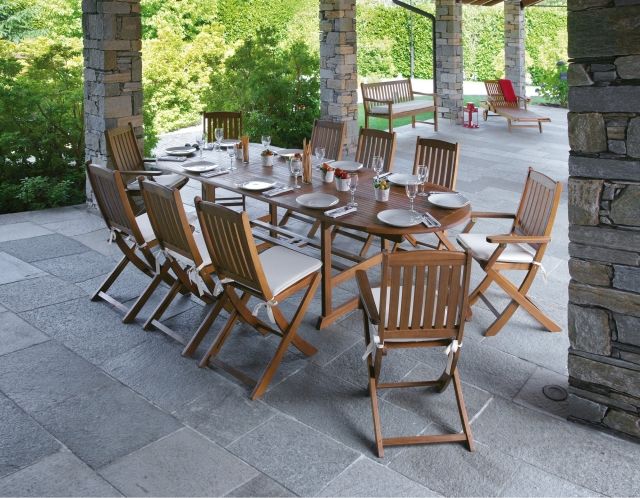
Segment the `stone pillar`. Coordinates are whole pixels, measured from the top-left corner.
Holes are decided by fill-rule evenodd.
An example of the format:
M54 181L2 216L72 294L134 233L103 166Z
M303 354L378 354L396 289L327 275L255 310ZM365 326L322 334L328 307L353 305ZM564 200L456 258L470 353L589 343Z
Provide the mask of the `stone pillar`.
M461 122L463 115L463 60L462 37L462 3L458 0L436 0L436 51L437 89L439 97L439 108L445 117L453 119L457 122Z
M526 72L525 49L525 20L524 9L521 5L521 0L504 0L504 11L505 65L505 78L512 80L516 95L525 96L526 92Z
M570 346L568 363L570 390L570 418L640 438L640 32L630 19L640 19L640 5L616 0L612 2L585 2L581 0L568 0L569 57L569 138L571 150L569 161L569 190L570 252L569 323Z
M104 134L106 129L126 125L131 122L135 128L140 147L142 147L142 85L141 34L140 0L83 0L84 70L84 98L85 158L98 164L108 165L107 149Z
M356 54L357 50L356 31L356 0L320 0L320 43L321 115L323 119L346 122L347 142L351 149L355 147L358 135L357 78L357 71Z

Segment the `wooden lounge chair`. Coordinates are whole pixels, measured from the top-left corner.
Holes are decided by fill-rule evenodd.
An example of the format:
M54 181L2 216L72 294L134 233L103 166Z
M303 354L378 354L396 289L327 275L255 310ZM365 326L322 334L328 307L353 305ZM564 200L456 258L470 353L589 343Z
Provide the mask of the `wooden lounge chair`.
M243 129L241 112L213 111L208 111L203 113L203 132L207 137L207 142L211 143L216 141L215 136L215 128L223 128L223 139L241 139ZM227 206L241 206L243 210L246 209L246 201L245 196L239 195L233 195L223 196L217 195L215 187L206 183L202 183L201 192L202 197L206 200Z
M471 220L458 239L459 244L477 261L486 273L485 277L471 294L469 300L470 307L480 298L497 317L485 333L486 337L496 335L520 306L528 312L550 332L559 332L562 328L539 309L527 295L538 271L542 266L542 259L551 239L551 234L560 199L562 184L530 168L527 177L519 207L515 215L507 213L472 213ZM471 234L469 232L478 219L487 218L514 219L510 233L502 235ZM502 312L498 312L483 294L493 282L502 288L512 300ZM527 272L518 288L503 275L502 270L519 270Z
M377 454L381 459L384 455L384 446L456 442L465 442L470 452L475 448L463 396L461 383L457 368L462 345L471 261L470 255L459 252L422 250L381 255L383 276L380 287L371 287L366 272L361 270L356 273L360 296L360 307L363 311L363 319L372 412ZM414 388L435 387L439 393L444 391L452 380L455 393L462 432L451 434L406 436L383 438L378 404L378 390L392 388ZM392 383L381 381L380 376L383 360L391 360L394 348L443 347L448 357L448 363L438 379L425 381L404 381Z
M255 383L251 398L256 399L265 392L290 344L292 344L306 355L313 355L317 350L297 335L297 330L319 284L321 277L321 261L284 247L278 246L271 247L259 254L251 230L249 219L246 212L239 213L215 204L196 199L196 207L203 236L217 273L224 287L224 296L233 308L228 321L200 362L200 366L205 366L217 356L239 318L254 326L260 325L263 330L267 330L281 337L277 350L259 381ZM287 320L279 305L291 296L304 290L304 294L291 321ZM255 317L260 307L265 307L270 320L277 329L272 329ZM215 364L221 366L243 381L248 382L247 376L217 360ZM252 313L246 305L250 297L256 297L261 303Z
M486 122L490 111L507 119L509 132L511 132L513 127L528 127L539 128L539 132L542 133L542 122L551 122L550 118L539 115L527 109L527 104L531 100L523 96L516 95L510 80L488 80L483 83L485 83L487 94L487 100L482 103L483 111L483 118ZM512 89L505 94L504 89L510 87Z
M135 208L140 209L140 198L138 176L144 176L170 188L182 188L189 181L185 176L171 173L167 174L156 170L147 170L144 162L156 161L143 158L134 131L133 127L130 123L126 126L105 130L105 135L109 152L113 161L114 169L118 170L125 178L127 190Z
M125 184L119 171L92 164L87 164L87 175L91 185L96 203L110 232L110 241L115 243L124 255L114 269L91 297L91 300L102 299L124 312L126 316L122 319L126 323L133 321L151 295L153 290L143 292L130 308L108 294L107 292L130 262L143 273L152 279L156 278L156 260L151 249L158 244L149 221L147 214L135 216L127 194ZM173 279L167 275L165 280L169 283L173 283Z

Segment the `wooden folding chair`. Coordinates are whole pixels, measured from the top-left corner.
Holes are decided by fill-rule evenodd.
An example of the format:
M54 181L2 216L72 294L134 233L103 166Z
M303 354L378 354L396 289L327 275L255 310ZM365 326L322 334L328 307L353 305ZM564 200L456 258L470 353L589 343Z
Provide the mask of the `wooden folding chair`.
M96 203L110 232L110 242L116 244L124 255L113 270L92 296L91 300L103 299L125 313L123 320L126 323L133 321L150 296L152 292L143 292L130 308L111 296L107 292L130 262L143 273L152 279L156 277L156 260L151 249L158 244L150 224L147 214L135 216L130 202L127 195L125 184L119 171L87 163L87 175L91 185ZM165 279L169 284L173 284L173 279L167 275Z
M497 318L485 333L486 337L496 335L520 306L528 312L550 332L559 332L562 328L539 309L527 295L538 271L542 266L542 260L551 238L551 234L561 196L562 184L541 173L529 168L519 207L515 215L507 213L476 212L471 214L471 220L462 233L458 237L458 242L480 265L486 273L485 277L471 294L469 300L469 307L481 298ZM500 235L473 234L469 232L479 218L494 218L513 219L512 228L508 234ZM484 294L493 281L509 295L511 301L501 313L497 311ZM519 270L526 271L525 277L518 288L501 273L504 270Z
M417 174L419 166L424 165L428 166L428 174L426 182L455 191L458 169L460 147L458 143L453 143L442 140L418 137L416 143L416 148L414 157L413 174ZM445 231L435 233L438 239L438 244L435 246L417 239L413 235L408 235L404 238L414 246L424 246L432 248L455 250L454 246L449 240Z
M143 158L131 122L126 126L110 129L105 131L108 150L113 162L114 169L120 171L127 183L127 190L135 208L139 207L136 201L140 199L138 176L144 176L170 188L181 188L189 182L187 177L177 174L166 174L160 171L145 169L145 162L155 161Z
M551 122L550 118L539 115L527 109L527 105L531 99L525 96L515 95L515 99L510 101L506 99L501 86L500 80L485 80L485 85L487 96L487 100L482 103L484 122L488 119L490 111L506 119L508 124L508 131L511 132L513 127L529 127L538 128L540 133L542 133L542 122ZM506 82L513 88L513 86L510 80L503 80Z
M233 308L230 318L200 362L200 366L207 366L210 360L217 356L237 320L241 319L254 326L258 323L263 329L282 337L275 354L251 394L252 400L260 397L266 390L290 344L292 344L306 355L313 355L317 350L297 335L297 330L319 284L321 276L321 261L284 247L274 246L259 254L251 230L249 218L246 212L238 213L212 203L196 199L196 207L203 236L219 278L224 288L224 294ZM280 308L280 304L295 293L307 289L291 321L287 320ZM259 307L266 307L267 314L277 330L256 319ZM245 375L216 359L215 364L224 368L244 382L249 382ZM251 296L261 301L252 314L246 305Z
M363 319L371 403L377 454L381 459L384 455L384 446L456 442L465 442L471 452L474 448L473 438L464 402L461 383L457 368L462 344L471 262L470 256L461 252L420 250L416 251L381 254L383 279L380 287L371 288L366 272L361 270L356 273ZM452 379L463 432L454 434L406 436L383 438L378 403L378 389L409 388L435 387L440 393L447 388ZM438 379L426 381L397 382L391 383L379 381L383 359L389 350L419 347L444 347L448 358L447 365Z
M207 142L211 143L216 141L215 136L215 128L223 128L223 139L240 139L243 131L242 112L214 111L207 111L203 113L203 132L207 137ZM246 201L245 196L239 195L227 196L221 197L216 194L216 187L202 182L202 197L206 200L227 206L241 206L243 210L246 209Z
M164 257L164 262L158 266L157 274L146 290L152 292L166 275L174 274L177 278L165 296L142 327L147 330L157 328L182 344L186 343L183 338L161 322L162 316L179 292L187 291L198 297L207 304L215 303L196 333L202 335L206 333L224 305L224 301L215 299L216 283L214 279L214 270L201 234L194 232L194 227L190 225L180 194L177 189L170 189L156 183L140 179L140 187L151 226Z

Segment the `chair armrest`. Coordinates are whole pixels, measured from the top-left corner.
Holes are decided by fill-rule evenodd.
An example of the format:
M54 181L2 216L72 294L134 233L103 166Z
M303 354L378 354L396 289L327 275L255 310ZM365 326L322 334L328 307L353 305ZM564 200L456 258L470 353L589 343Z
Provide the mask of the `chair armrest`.
M473 218L484 218L507 219L514 219L516 215L512 213L496 212L472 212L470 216Z
M433 93L429 93L414 91L411 92L415 95L417 95L430 96L435 97L435 94Z
M132 170L130 171L120 171L121 175L142 176L159 176L163 174L163 172L162 171L152 170Z
M513 243L520 243L539 244L548 243L551 241L551 237L547 236L525 236L517 235L505 234L503 235L497 235L487 236L486 240L490 243L506 244Z
M156 160L156 158L143 158L143 162L155 162Z
M380 322L378 311L372 294L370 285L367 274L364 270L358 270L356 273L356 279L360 294L360 302L370 322L377 326Z

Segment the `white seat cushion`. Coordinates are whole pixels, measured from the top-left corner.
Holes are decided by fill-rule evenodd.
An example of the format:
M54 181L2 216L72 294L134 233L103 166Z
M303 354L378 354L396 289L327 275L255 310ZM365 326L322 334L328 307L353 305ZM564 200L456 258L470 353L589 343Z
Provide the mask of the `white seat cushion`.
M269 286L274 296L275 296L310 274L320 269L322 264L319 260L280 246L276 246L266 250L259 255L265 276Z
M184 179L185 177L181 175L177 174L165 174L161 175L155 176L154 175L153 180L159 184L170 188L174 186ZM137 179L127 184L127 189L137 191L140 187Z
M392 107L392 112L397 113L417 110L422 109L434 106L433 101L427 100L413 100L405 102L394 103ZM388 105L376 105L371 108L370 112L376 114L388 114Z
M474 258L484 261L489 260L491 256L498 246L498 243L489 243L486 239L488 235L484 234L459 234L457 239L461 246L470 252ZM507 244L506 248L498 258L498 262L517 263L532 263L534 256L533 251L520 244Z
M138 225L140 231L146 243L148 243L155 240L156 238L151 225L148 215L145 213L136 217L136 221Z

